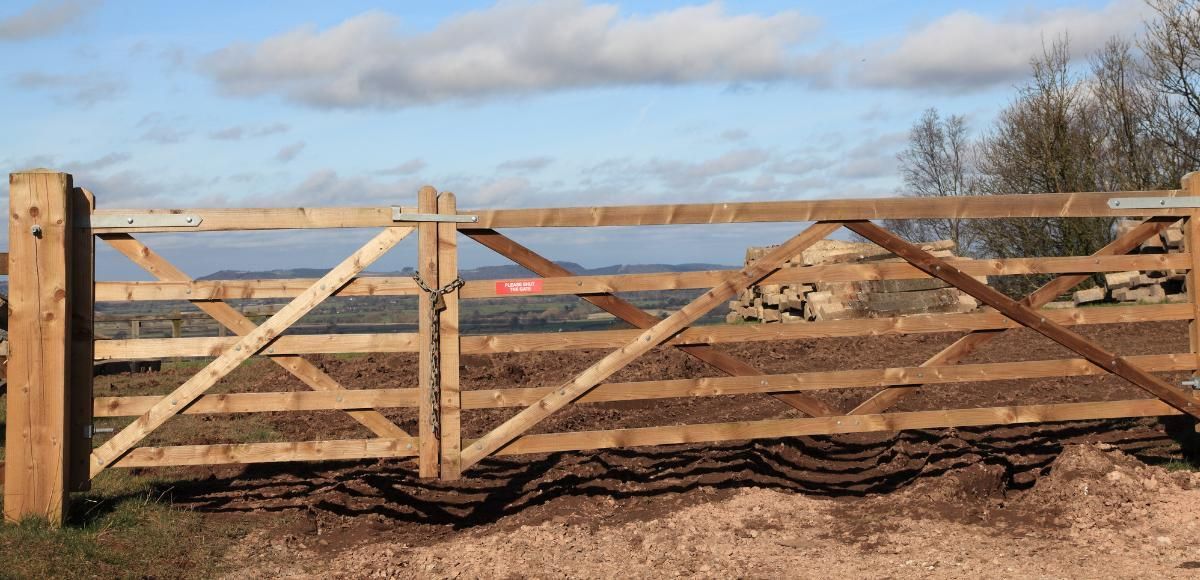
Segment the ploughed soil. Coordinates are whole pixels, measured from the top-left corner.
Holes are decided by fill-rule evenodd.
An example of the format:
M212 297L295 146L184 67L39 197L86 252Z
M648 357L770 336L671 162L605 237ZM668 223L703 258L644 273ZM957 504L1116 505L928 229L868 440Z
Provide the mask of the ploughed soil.
M1181 418L1133 419L826 436L489 458L454 482L418 479L411 460L177 468L164 472L175 481L163 490L177 505L254 529L226 558L234 576L393 577L941 577L1200 577L1200 474L1181 467L1194 446L1193 423ZM959 337L958 333L738 344L719 347L769 373L917 365ZM802 415L768 396L750 395L575 405L538 424L535 433L794 417ZM1148 394L1118 378L1084 377L929 386L898 403L898 411L1147 398ZM572 378L607 352L564 351L463 358L464 389L558 385ZM313 357L321 367L348 388L413 387L417 360L410 355L373 355L354 358ZM1122 355L1187 352L1186 322L1078 327L1082 333ZM269 441L367 437L365 430L339 412L257 414ZM994 362L1070 358L1074 355L1032 332L1012 330L964 362ZM609 379L619 381L716 376L716 372L674 350L655 350ZM225 443L243 414L175 417L153 443ZM223 392L303 390L302 384L268 362L242 367L219 386ZM97 396L169 391L195 370L175 368L161 373L98 379ZM515 413L516 409L463 412L464 436L476 437ZM878 389L840 389L812 394L846 411ZM414 411L386 410L405 430L417 431Z

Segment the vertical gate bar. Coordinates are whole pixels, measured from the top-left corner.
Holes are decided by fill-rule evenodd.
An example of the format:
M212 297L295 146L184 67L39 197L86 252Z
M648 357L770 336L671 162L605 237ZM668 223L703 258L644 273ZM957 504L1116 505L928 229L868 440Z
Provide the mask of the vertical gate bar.
M10 174L9 286L10 300L7 425L4 518L13 522L28 517L41 517L59 526L65 518L68 457L68 428L70 348L70 258L73 221L68 207L74 180L69 174L40 169Z
M1184 250L1192 255L1190 267L1186 276L1185 285L1188 299L1193 309L1193 317L1189 324L1189 341L1191 352L1196 358L1200 369L1200 222L1197 221L1200 216L1200 212L1193 210L1189 216L1183 220ZM1190 172L1182 178L1181 187L1185 195L1200 195L1200 172ZM1194 372L1191 379L1200 381L1200 375ZM1200 423L1196 423L1196 429L1200 432Z
M439 442L434 428L433 417L436 408L431 401L433 369L431 358L433 350L432 338L433 324L431 297L422 291L418 298L419 368L418 403L419 477L434 478L439 475ZM423 222L418 225L418 273L427 286L435 289L439 287L438 274L438 255L437 222ZM418 192L418 211L422 213L437 213L437 192L433 187L425 186Z
M440 407L441 445L441 479L453 480L461 477L461 402L460 381L459 292L455 290L444 295L445 307L439 316L441 403ZM458 279L457 225L453 223L440 223L438 227L438 258L439 282L446 284ZM454 193L440 193L438 200L438 214L457 214L456 201Z
M70 276L71 332L69 414L69 436L68 441L69 461L67 490L72 491L86 491L90 489L90 470L89 461L92 448L90 435L93 422L94 324L94 302L95 238L89 229L76 229L73 233ZM90 192L76 187L72 195L70 210L78 223L85 223L94 208L94 198Z

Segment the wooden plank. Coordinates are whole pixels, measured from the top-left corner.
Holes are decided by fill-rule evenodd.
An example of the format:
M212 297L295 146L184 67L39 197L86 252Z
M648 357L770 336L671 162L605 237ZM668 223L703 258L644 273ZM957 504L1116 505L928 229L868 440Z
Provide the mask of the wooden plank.
M461 213L479 216L478 222L460 225L460 229L495 228L626 226L649 225L855 220L942 218L1116 217L1121 216L1186 216L1189 210L1164 208L1149 209L1109 208L1106 200L1115 197L1173 197L1181 194L1178 190L1158 191L1096 192L973 196L937 198L828 199L809 201L795 201L554 208L491 210L465 210Z
M417 393L415 388L394 388L390 389L346 389L335 391L312 391L208 394L200 397L180 414L201 414L341 410L360 410L386 408L411 408L417 406ZM144 396L98 397L93 400L93 414L97 417L111 417L134 416L143 414L163 398L160 394Z
M123 255L159 279L181 282L191 281L190 277L159 254L127 234L103 234L101 238ZM268 358L292 374L312 389L320 391L344 391L343 387L335 380L312 363L298 356L282 353ZM193 298L191 302L220 325L241 337L252 332L259 326L233 307L223 302L197 299ZM403 429L377 411L363 409L347 412L350 416L377 436L383 438L400 438L410 436ZM226 348L233 347L238 338L222 338L229 342ZM135 334L132 344L139 343ZM290 336L276 340L290 340ZM223 350L211 356L220 356ZM271 314L278 314L278 309ZM161 358L153 356L145 358Z
M839 229L839 224L816 223L787 241L721 284L684 306L680 310L643 332L634 340L598 361L574 379L506 421L465 449L462 454L462 468L466 469L491 453L510 442L546 417L578 398L612 374L682 330L709 311L763 278L792 256Z
M471 238L540 276L548 278L571 276L566 269L493 230L462 230ZM662 320L643 311L628 301L611 294L597 295L582 295L581 298L639 329L648 329ZM749 364L704 344L678 346L680 350L699 360L730 375L739 376L750 376L763 374ZM824 416L840 414L825 403L811 397L794 394L782 393L774 395L784 403L811 416ZM727 279L735 272L728 272L723 279Z
M459 228L574 227L691 224L935 218L1104 217L1167 215L1186 217L1187 209L1161 208L1155 209L1109 208L1106 201L1113 197L1173 197L1181 194L1179 190L1025 194L935 198L840 199L835 195L825 200L728 203L487 210L463 210L461 214L479 216L478 222L461 224ZM365 228L398 225L392 221L390 207L343 207L339 208L241 208L143 209L99 209L92 215L120 218L130 214L184 213L201 216L204 220L198 226L186 228L123 227L97 228L96 233L198 232L210 231L328 228Z
M9 251L10 270L9 289L9 344L4 505L4 518L9 521L38 516L58 526L65 519L68 458L68 426L71 319L69 263L73 242L72 214L68 202L73 190L72 175L44 170L34 170L10 174Z
M459 291L444 295L445 308L439 316L440 354L440 448L441 454L440 475L442 479L453 480L461 477L461 405L460 378ZM458 263L457 228L454 223L442 223L437 226L438 278L443 285L459 279ZM447 192L438 195L438 213L452 215L457 212L455 194Z
M96 283L97 301L293 298L313 283L315 279L272 279L268 280L211 280L188 282L154 282L132 281L100 282ZM983 276L1169 270L1189 270L1192 264L1192 255L1183 253L1136 255L1020 258L990 260L949 260L965 273ZM585 276L555 276L546 280L539 295L568 295L711 288L736 270L709 270L704 271ZM904 262L881 262L870 264L836 264L781 269L764 280L760 284L786 284L875 280L906 280L930 278L927 274ZM334 296L399 296L416 295L419 291L411 278L367 277L354 279ZM461 298L521 298L522 295L496 293L497 284L503 280L468 280L460 292ZM472 232L480 232L489 230L462 230Z
M72 491L87 491L90 487L90 472L88 464L93 443L89 435L93 423L92 412L94 357L93 349L94 335L93 319L94 307L95 237L87 230L76 230L71 240L70 273L71 279L70 298L71 318L69 424L69 461L67 490ZM91 192L75 187L71 192L70 209L76 220L84 218L94 209L94 197Z
M1179 415L1179 411L1156 399L1109 401L890 413L867 415L773 420L540 434L520 436L495 455L509 455L657 445L722 442L727 441L868 432L890 432L903 430L1016 424Z
M937 367L897 367L878 369L809 372L737 377L709 377L694 379L676 379L602 384L578 399L577 404L703 396L718 396L924 384L930 385L1062 377L1102 376L1108 373L1083 359L1057 359L1014 362L952 365ZM210 394L201 396L181 414L208 414L397 408L413 408L417 406L416 388L361 390ZM462 408L470 410L529 406L552 391L553 387L470 390L462 392ZM97 417L122 417L142 414L160 400L162 396L95 397L93 414ZM1197 364L1191 353L1130 356L1133 362L1153 372L1178 372L1198 369Z
M1185 286L1189 301L1193 308L1193 318L1189 325L1189 341L1192 352L1200 362L1200 254L1200 226L1200 212L1194 212L1184 221L1183 228L1185 236L1183 242L1184 250L1193 256L1193 261L1189 266L1185 282ZM1182 183L1182 189L1189 195L1200 196L1200 172L1191 172L1184 176Z
M676 379L602 384L578 399L576 403L592 403L706 396L720 396L923 384L936 385L1059 377L1102 376L1108 373L1083 359L1046 360L925 367L901 367L840 371L825 371L737 377L710 377L694 379ZM463 409L483 409L528 406L553 391L553 387L466 390L463 394ZM1192 371L1198 367L1189 354L1135 355L1130 360L1154 372Z
M1093 254L1096 260L1109 256L1119 256L1137 249L1145 239L1157 236L1174 222L1170 219L1152 218L1142 222ZM925 362L927 366L936 366L955 363L964 359L980 347L996 338L1006 330L981 329L973 331L942 350ZM1032 309L1041 308L1088 278L1085 273L1066 276L1060 276L1044 284L1021 301ZM895 405L899 400L916 392L919 386L886 389L872 396L851 411L851 415L880 413ZM1061 320L1054 321L1063 324Z
M383 255L411 232L412 227L386 229L334 268L307 292L296 298L262 325L242 337L234 348L224 353L124 429L93 451L91 464L93 477L121 457L139 441L192 402L218 381L251 356L265 347L289 326L308 313L348 280Z
M290 335L279 337L271 346L269 352L274 360L285 355L319 354L326 353L378 353L417 352L418 344L416 333L344 334ZM239 340L234 337L191 337L176 339L113 339L96 341L95 360L145 359L179 357L216 357L232 348Z
M195 227L120 227L94 228L95 233L144 233L159 232L184 233L212 231L272 230L283 229L408 227L412 224L393 222L391 207L320 207L316 208L213 208L191 209L102 209L94 211L93 216L119 218L130 215L181 214L199 215L203 221ZM408 213L415 208L403 208Z
M937 333L1016 328L1021 326L994 311L962 314L919 315L873 319L819 321L788 325L718 325L689 328L664 344L671 346L689 344L716 344L837 337ZM478 354L616 348L636 337L639 330L556 332L461 336L462 354ZM417 352L417 335L413 333L381 334L346 334L290 335L278 338L271 348L272 354L373 353ZM147 359L177 357L216 357L232 347L237 339L226 337L193 337L181 339L99 340L95 342L95 360ZM1044 311L1048 318L1065 325L1084 325L1184 320L1190 320L1193 315L1190 304L1129 305L1109 308L1064 308Z
M1111 352L1045 317L1031 307L1010 298L908 242L870 222L852 222L845 225L850 229L903 258L916 266L956 287L1007 316L1107 370L1140 387L1181 411L1195 417L1200 417L1200 401L1192 394L1170 384L1146 371L1130 361Z
M328 440L295 442L193 445L135 448L115 463L113 467L159 467L170 466L238 464L300 461L319 461L409 457L416 455L416 440L412 438L392 439Z
M425 478L434 478L440 474L440 443L434 421L437 408L433 399L436 388L433 384L433 368L431 361L434 346L432 340L434 320L431 311L431 300L428 294L420 293L418 303L418 400L419 404L418 419L420 445L419 476ZM418 273L428 288L438 289L438 224L433 222L425 222L418 225ZM425 186L418 192L418 212L423 213L437 213L437 192L433 187Z

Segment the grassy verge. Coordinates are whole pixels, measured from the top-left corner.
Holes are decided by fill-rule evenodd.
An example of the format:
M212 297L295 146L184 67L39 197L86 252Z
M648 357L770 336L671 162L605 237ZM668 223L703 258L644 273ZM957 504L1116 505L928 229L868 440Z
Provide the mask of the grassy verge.
M226 522L218 525L193 512L173 507L170 501L170 485L167 481L136 475L124 470L112 470L95 479L92 492L72 495L69 521L58 530L42 520L32 519L16 524L0 524L0 578L189 578L214 576L222 572L217 565L228 546L247 531Z

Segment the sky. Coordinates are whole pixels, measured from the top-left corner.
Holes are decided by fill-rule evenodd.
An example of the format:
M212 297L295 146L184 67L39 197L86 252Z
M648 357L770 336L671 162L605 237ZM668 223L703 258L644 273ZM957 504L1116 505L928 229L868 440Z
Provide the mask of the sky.
M68 172L106 208L294 207L411 205L424 184L455 193L462 209L879 197L901 191L896 157L914 120L928 107L965 116L974 131L983 131L1011 98L1043 43L1067 34L1080 65L1112 35L1136 35L1149 15L1141 0L1042 2L587 2L579 0L500 2L163 2L148 0L5 0L0 3L0 116L8 138L0 139L0 165L10 172L39 166ZM508 231L513 237L549 257L594 267L619 263L740 263L746 246L779 243L797 231L798 224ZM196 277L215 271L332 266L376 233L366 230L310 230L261 233L147 234L142 240ZM100 279L149 279L122 257L98 244L97 271ZM414 238L371 268L385 271L415 264ZM462 267L506 263L500 256L464 240Z

